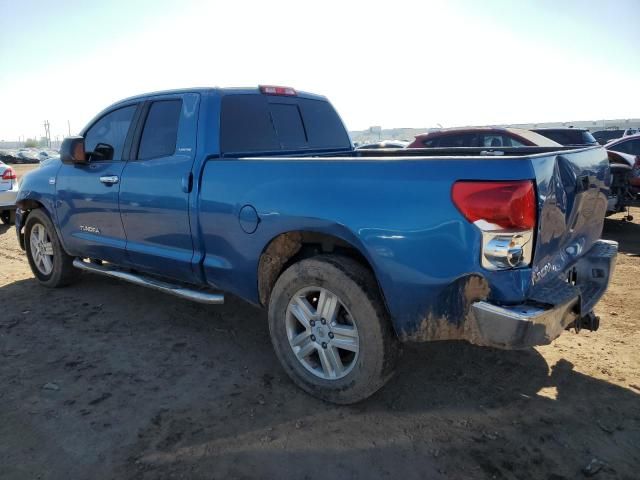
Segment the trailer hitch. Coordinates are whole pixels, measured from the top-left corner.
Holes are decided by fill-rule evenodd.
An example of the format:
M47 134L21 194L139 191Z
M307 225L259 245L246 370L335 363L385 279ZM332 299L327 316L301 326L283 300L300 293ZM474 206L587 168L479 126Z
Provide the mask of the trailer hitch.
M583 316L579 317L573 322L566 327L567 330L573 328L577 334L582 329L593 331L597 331L599 327L600 317L595 315L593 311L591 311Z

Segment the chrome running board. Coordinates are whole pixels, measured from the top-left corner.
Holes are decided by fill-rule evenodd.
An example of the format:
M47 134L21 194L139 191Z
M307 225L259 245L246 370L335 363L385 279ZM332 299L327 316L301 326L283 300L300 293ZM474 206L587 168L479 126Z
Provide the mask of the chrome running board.
M138 285L150 288L179 297L193 301L206 304L224 304L224 295L219 293L209 293L205 291L191 289L179 284L173 284L142 275L121 270L117 268L94 263L84 262L79 257L73 260L73 266L79 269L119 279Z

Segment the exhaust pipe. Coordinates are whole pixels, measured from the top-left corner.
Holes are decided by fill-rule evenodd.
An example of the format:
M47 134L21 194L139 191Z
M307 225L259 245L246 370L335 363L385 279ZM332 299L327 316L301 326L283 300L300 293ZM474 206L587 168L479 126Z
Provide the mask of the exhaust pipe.
M566 327L567 330L573 328L577 334L583 329L591 331L597 331L599 327L600 317L595 315L593 311L591 311L583 316L578 318L573 322Z

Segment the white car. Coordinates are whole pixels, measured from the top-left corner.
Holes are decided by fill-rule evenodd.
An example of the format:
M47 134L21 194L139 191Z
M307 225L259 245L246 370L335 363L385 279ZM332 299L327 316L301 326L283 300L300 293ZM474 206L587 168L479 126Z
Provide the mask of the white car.
M18 183L16 174L13 168L0 161L0 220L6 224L12 224L15 220L15 211L16 207L15 202L18 191Z

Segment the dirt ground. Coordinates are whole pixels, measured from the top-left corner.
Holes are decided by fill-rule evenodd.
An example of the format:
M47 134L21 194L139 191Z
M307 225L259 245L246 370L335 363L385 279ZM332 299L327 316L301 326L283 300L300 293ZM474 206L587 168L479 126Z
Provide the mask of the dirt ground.
M349 478L456 479L479 478L511 479L640 478L640 209L634 209L635 223L607 220L603 236L620 241L621 250L612 286L596 311L602 318L599 332L566 333L552 345L523 351L499 351L456 342L406 345L396 377L379 393L357 406L339 407L315 400L296 388L280 368L270 344L265 313L231 297L224 306L203 306L94 275L85 275L79 284L54 291L37 286L11 227L0 226L0 479L114 479Z

